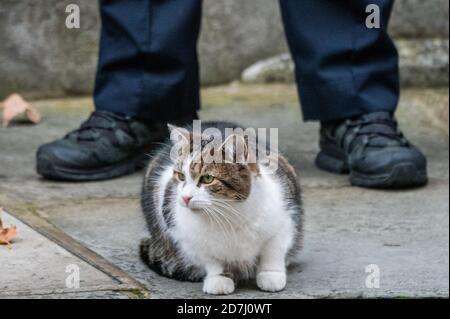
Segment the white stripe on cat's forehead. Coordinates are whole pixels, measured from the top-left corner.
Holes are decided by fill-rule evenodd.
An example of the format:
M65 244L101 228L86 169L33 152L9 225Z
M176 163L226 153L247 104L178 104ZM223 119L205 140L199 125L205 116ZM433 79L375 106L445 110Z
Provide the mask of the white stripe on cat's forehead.
M186 179L190 182L194 182L190 173L190 168L195 156L193 155L195 154L191 154L184 163L182 169L185 175Z

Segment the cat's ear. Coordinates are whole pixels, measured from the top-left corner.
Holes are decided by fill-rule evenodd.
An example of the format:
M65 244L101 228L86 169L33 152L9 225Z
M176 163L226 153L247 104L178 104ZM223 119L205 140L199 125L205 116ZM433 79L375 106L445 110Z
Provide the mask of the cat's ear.
M225 140L222 144L220 148L223 151L225 162L231 163L235 163L244 164L247 162L248 152L248 147L247 142L243 136L239 134L230 134Z
M191 133L187 129L168 124L168 128L170 133L170 139L173 145L170 151L170 157L174 163L180 160L185 158L189 155L190 151L192 138L191 137Z
M167 124L169 130L170 136L170 140L175 144L181 142L184 144L190 145L191 141L191 133L187 129L180 127L175 126L171 124Z

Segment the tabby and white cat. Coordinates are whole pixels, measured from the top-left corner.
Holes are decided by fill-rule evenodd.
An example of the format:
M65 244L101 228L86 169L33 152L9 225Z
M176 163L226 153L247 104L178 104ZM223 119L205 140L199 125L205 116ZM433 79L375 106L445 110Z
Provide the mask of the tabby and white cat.
M257 285L262 291L275 292L284 289L286 285L286 267L296 256L301 247L302 229L302 213L301 191L294 171L285 158L277 154L278 166L276 170L270 169L267 164L231 161L206 163L198 156L203 150L204 140L200 151L192 147L193 135L192 129L185 129L169 126L173 136L179 134L188 147L189 153L175 158L169 154L175 141L170 142L157 152L150 163L145 175L142 197L142 206L151 236L142 240L140 249L142 259L152 269L162 275L179 280L196 281L203 281L203 292L210 294L229 294L234 292L236 282L241 279L256 278ZM237 128L237 124L222 122L202 122L202 128L218 128L223 135L226 128ZM244 139L225 135L225 140L233 139L235 148L248 142Z

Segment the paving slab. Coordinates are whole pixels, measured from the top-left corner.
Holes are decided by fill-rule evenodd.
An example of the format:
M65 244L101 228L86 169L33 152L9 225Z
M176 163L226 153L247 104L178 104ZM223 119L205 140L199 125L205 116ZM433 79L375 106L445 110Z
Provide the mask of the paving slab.
M118 286L118 281L90 265L40 234L11 215L4 213L2 218L5 225L15 225L18 229L18 236L10 250L5 246L0 246L0 263L2 271L0 273L0 298L9 297L31 297L36 296L73 294L98 290L112 290L105 287ZM76 267L79 271L80 277L79 288L67 287L66 282L72 268L67 267Z
M448 297L449 285L449 151L448 131L435 114L448 107L448 90L406 90L402 97L398 115L405 132L429 157L430 183L426 188L404 191L378 191L362 189L350 186L346 176L335 176L315 169L313 161L318 149L318 125L314 123L302 123L294 86L231 86L203 90L204 109L201 114L202 119L218 119L237 120L250 126L279 128L281 148L297 169L303 186L306 214L305 247L298 264L290 269L288 289L278 294L260 293L252 282L239 287L235 297L252 298L379 297ZM0 193L15 195L25 208L33 211L36 216L48 221L125 271L145 285L153 298L205 298L199 284L182 283L160 277L149 270L139 261L137 248L140 238L147 234L139 207L139 195L142 178L142 172L127 177L100 183L56 183L41 180L34 171L34 153L39 144L63 135L71 127L75 128L93 107L90 99L43 101L35 103L44 114L44 122L38 126L16 125L6 130L0 128ZM376 264L380 270L381 280L379 289L366 288L366 266Z

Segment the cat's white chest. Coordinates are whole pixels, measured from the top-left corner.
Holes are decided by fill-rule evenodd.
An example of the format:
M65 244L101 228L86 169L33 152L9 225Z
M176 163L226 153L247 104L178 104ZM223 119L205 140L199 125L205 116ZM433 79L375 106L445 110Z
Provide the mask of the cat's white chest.
M242 225L223 222L223 225L216 223L212 224L209 220L207 228L204 223L190 224L190 228L195 233L188 233L187 228L179 233L179 242L185 249L183 250L192 254L193 259L198 259L201 263L212 258L223 262L232 263L242 263L249 264L254 262L258 255L261 249L263 239L258 231Z
M235 206L242 217L228 216L229 220L208 217L200 212L194 213L182 207L177 207L176 218L176 226L171 234L190 260L195 263L201 264L212 258L224 262L252 265L258 257L262 248L277 232L286 231L291 228L291 220L284 208L281 188L269 181L265 181L260 185L256 185L249 198L244 202Z

